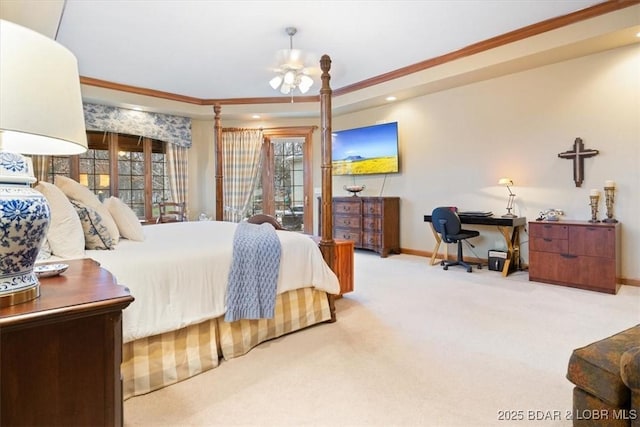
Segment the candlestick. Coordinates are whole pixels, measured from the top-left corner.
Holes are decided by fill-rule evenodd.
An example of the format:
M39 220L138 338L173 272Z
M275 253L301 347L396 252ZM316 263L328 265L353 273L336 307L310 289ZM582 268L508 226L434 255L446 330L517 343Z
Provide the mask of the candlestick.
M591 216L591 220L590 218L589 222L594 223L600 222L601 221L597 219L598 210L599 196L599 191L597 194L593 194L594 190L592 190L592 194L590 196Z
M599 196L600 193L598 189L592 189L590 192L590 196Z
M605 195L605 202L607 210L607 218L601 221L607 223L615 223L619 222L613 217L613 206L615 199L615 183L612 181L605 181L606 186L604 187Z

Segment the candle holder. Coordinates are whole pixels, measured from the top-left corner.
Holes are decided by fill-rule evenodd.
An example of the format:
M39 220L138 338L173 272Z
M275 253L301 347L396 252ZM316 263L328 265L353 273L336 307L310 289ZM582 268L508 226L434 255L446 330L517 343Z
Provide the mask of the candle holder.
M607 211L607 218L601 222L608 223L615 223L619 222L613 217L613 206L615 198L615 186L604 186L605 196L605 200Z
M588 222L593 223L597 223L601 221L597 219L598 210L599 196L599 195L590 195L591 218Z

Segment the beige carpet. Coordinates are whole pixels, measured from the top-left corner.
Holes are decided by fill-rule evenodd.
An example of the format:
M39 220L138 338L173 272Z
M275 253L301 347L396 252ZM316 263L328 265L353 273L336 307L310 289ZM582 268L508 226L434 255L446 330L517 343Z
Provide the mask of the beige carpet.
M124 406L125 425L218 426L500 426L512 425L571 426L566 414L571 410L571 384L564 378L571 350L640 323L640 287L623 286L617 296L527 281L527 272L517 272L504 279L499 273L482 269L470 274L460 267L443 271L439 266L429 266L426 258L396 254L383 259L371 252L356 252L355 291L336 302L338 322L316 326L261 345L242 357L221 363L219 367L188 380L144 396L128 399ZM508 421L509 415L522 421Z

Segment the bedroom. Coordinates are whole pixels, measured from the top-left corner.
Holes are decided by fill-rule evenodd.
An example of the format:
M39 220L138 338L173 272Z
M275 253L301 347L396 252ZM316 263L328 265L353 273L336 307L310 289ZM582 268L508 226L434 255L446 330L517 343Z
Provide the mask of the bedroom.
M472 210L478 209L503 212L507 201L507 192L497 184L499 177L508 176L515 180L515 212L533 221L542 209L561 208L569 219L587 219L590 214L588 203L589 188L601 188L606 180L615 180L618 186L615 213L624 229L621 281L631 285L640 284L640 265L637 261L640 248L640 224L636 218L640 203L638 191L640 158L637 100L638 43L628 45L525 70L511 71L502 76L478 77L478 81L466 80L464 73L443 66L437 69L439 75L426 77L437 81L446 80L447 73L456 73L460 80L455 86L397 103L334 116L333 129L341 129L367 125L385 121L398 121L400 129L401 172L397 175L358 178L358 183L366 185L364 195L387 195L401 197L400 241L403 253L428 256L433 246L433 237L421 218L437 205L446 204ZM195 118L192 123L194 147L189 156L191 213L196 216L202 211L212 216L214 210L213 119ZM585 162L586 178L582 188L576 188L571 176L571 162L558 158L556 154L570 149L576 136L583 138L587 147L601 150L599 155ZM571 41L576 32L586 31L587 37L623 28L626 13L637 27L638 5L594 20L596 24L586 29L581 23L561 31ZM317 119L280 119L253 121L223 118L223 126L276 127L281 126L318 125ZM476 250L481 258L488 249L499 248L502 240L488 228L483 233ZM313 134L314 148L314 186L319 188L319 131ZM490 71L500 67L511 54L508 48L496 49ZM457 145L461 154L457 156L455 169L446 159L442 147ZM466 61L464 65L488 73L484 57ZM335 178L333 195L341 195L342 185L351 183L351 179ZM536 49L523 40L516 49ZM532 44L545 37L538 37L528 41ZM526 265L527 254L524 250L522 256Z

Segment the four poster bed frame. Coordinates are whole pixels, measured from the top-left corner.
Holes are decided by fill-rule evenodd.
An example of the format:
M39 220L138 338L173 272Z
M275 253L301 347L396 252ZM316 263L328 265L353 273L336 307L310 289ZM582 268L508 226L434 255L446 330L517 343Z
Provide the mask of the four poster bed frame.
M124 344L122 369L123 383L123 395L125 399L150 392L193 376L218 366L221 359L228 359L242 355L260 343L319 323L335 321L334 295L310 287L290 291L277 295L274 319L244 320L225 322L223 316L154 336L138 339ZM321 233L319 247L325 262L335 273L336 269L335 243L332 236L332 217L331 212L332 190L331 137L331 106L330 69L331 61L328 55L323 55L320 61L322 85L320 91L321 150L322 154L321 167L322 178ZM216 146L215 144L216 220L223 220L223 174L221 105L214 105Z

